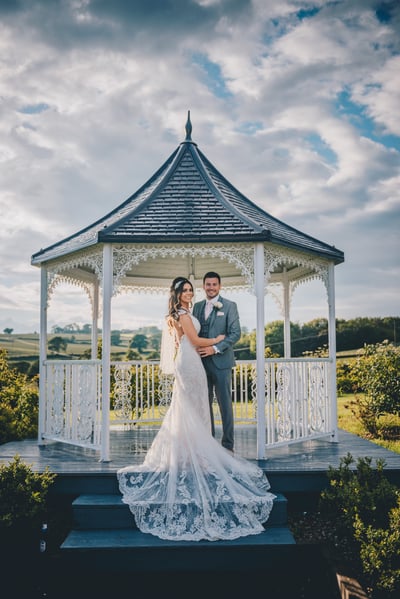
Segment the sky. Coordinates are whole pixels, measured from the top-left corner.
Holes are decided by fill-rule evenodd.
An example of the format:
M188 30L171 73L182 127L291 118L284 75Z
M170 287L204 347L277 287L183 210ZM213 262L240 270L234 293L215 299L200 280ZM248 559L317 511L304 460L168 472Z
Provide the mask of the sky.
M30 264L34 253L77 232L120 205L147 181L185 138L187 111L191 111L192 139L212 163L243 194L275 218L345 252L345 262L335 267L337 318L400 316L400 2L364 0L132 0L0 0L0 332L9 327L22 334L39 330L40 269ZM167 303L164 295L136 299L126 296L113 299L113 328L131 328L160 323ZM48 326L91 323L89 302L80 289L67 285L59 287L49 303ZM327 315L326 291L320 281L299 287L292 298L292 321L303 322ZM239 305L242 325L252 330L255 326L255 300L247 294L225 294ZM275 301L266 295L266 321L282 318Z

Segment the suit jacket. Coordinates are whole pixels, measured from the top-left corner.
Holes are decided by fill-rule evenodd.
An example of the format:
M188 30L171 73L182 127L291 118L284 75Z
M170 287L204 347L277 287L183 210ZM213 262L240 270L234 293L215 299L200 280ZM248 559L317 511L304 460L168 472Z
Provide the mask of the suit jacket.
M220 309L214 308L206 322L204 314L206 299L195 303L193 309L193 315L199 320L201 327L199 336L210 338L216 337L220 334L226 335L225 339L216 345L219 352L207 358L213 361L216 367L222 369L232 368L235 363L233 345L240 339L241 331L239 316L236 303L219 296L218 300L222 305Z

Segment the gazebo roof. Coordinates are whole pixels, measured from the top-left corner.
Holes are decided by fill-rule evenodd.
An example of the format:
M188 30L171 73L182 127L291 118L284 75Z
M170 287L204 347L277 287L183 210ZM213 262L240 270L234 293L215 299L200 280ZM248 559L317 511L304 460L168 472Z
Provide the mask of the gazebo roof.
M190 112L186 126L186 138L151 178L137 191L118 207L96 222L75 234L33 255L31 263L36 265L100 243L132 244L139 243L151 243L155 244L176 243L248 242L263 241L308 253L340 263L344 260L343 252L295 229L268 214L237 190L214 166L198 148L191 138Z

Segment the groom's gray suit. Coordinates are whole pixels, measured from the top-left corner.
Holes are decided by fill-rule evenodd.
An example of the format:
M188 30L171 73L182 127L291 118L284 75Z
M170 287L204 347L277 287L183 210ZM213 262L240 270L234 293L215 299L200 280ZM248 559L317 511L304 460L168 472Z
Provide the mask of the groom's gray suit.
M215 428L212 407L214 395L214 388L221 415L223 432L221 444L229 450L233 450L234 442L234 423L231 386L232 376L232 369L235 363L233 345L240 339L241 333L240 322L236 303L219 296L217 301L223 305L218 308L214 307L206 320L205 315L206 299L195 303L193 309L193 315L199 320L201 327L199 336L209 338L216 337L220 334L224 334L226 338L215 346L218 353L203 358L203 362L207 375L211 417L212 434L215 435Z

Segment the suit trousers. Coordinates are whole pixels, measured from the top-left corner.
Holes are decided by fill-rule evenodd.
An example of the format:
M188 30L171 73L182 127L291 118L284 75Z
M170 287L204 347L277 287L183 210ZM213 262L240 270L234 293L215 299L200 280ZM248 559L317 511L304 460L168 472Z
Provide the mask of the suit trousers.
M234 423L231 386L232 382L232 368L221 369L216 367L214 361L211 357L203 358L203 363L206 371L208 384L208 390L210 406L211 424L212 434L215 438L215 426L212 405L214 397L214 389L220 412L222 421L222 436L221 443L226 449L233 450L234 444Z

